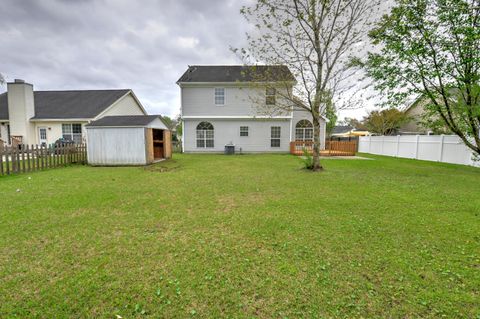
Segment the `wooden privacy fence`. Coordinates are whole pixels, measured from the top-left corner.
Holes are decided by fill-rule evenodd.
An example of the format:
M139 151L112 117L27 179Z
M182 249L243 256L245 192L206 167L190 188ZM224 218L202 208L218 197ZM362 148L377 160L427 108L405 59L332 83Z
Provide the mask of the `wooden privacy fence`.
M349 141L336 141L326 140L325 143L325 149L320 151L321 156L355 156L357 149L357 140ZM304 148L309 154L313 154L313 141L294 141L290 143L290 153L294 155L304 155Z
M74 163L85 164L87 160L86 153L86 146L83 144L71 145L20 145L0 148L0 175L6 175L18 173L29 172L51 168L62 167Z

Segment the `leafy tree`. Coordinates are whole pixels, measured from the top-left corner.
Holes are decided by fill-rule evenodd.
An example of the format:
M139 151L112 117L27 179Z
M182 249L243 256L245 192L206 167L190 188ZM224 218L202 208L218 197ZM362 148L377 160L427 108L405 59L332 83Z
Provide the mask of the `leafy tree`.
M357 130L366 131L369 129L359 120L355 118L345 118L343 122L346 125L348 125L352 127Z
M177 141L178 139L178 135L180 134L181 137L181 130L179 133L178 131L179 126L181 129L181 125L179 125L178 118L177 119L173 119L168 116L162 116L162 119L165 124L172 133L172 139L173 141Z
M371 111L363 120L363 125L369 132L381 135L391 135L396 134L398 130L403 124L409 120L405 113L394 108L379 110Z
M176 139L179 140L181 139L183 130L183 123L180 115L178 115L175 120L176 124Z
M248 49L236 50L248 66L261 62L270 65L287 65L298 82L290 91L291 80L285 78L285 88L276 92L281 98L270 106L275 109L290 110L293 106L309 112L312 116L314 129L313 163L312 170L317 171L322 169L319 158L320 152L320 126L321 116L325 114L329 100L338 97L351 88L350 78L355 74L349 59L359 53L357 45L362 43L375 14L379 9L379 0L258 0L251 6L243 7L241 11L245 18L255 26L255 30L247 35Z
M326 132L327 136L331 136L332 132L336 125L338 116L337 115L335 105L333 101L334 100L330 98L330 99L326 101L325 112L325 117L329 120L326 124Z
M468 147L480 156L480 0L396 0L396 4L390 13L384 17L370 33L371 38L375 44L379 45L379 50L375 53L370 53L366 63L367 73L375 82L375 87L386 96L387 104L398 105L414 95L424 95L429 101L424 107L428 116L440 118L452 132L459 136Z
M176 125L176 124L175 120L174 120L168 116L162 116L162 120L166 126L167 126L169 130L173 131L175 129Z

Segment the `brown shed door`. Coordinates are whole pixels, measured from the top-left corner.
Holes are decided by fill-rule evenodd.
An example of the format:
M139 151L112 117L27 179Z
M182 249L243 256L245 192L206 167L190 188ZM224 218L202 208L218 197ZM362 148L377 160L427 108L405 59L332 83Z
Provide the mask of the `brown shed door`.
M160 159L164 158L164 139L165 135L163 130L155 129L153 129L153 140L154 158L156 159Z
M165 130L164 133L164 142L165 150L164 155L165 153L165 158L171 158L172 154L172 143L171 139L172 139L171 135L171 131L167 130Z
M154 156L153 137L153 129L149 128L147 128L145 129L146 141L146 148L147 164L149 164L153 162L154 160Z

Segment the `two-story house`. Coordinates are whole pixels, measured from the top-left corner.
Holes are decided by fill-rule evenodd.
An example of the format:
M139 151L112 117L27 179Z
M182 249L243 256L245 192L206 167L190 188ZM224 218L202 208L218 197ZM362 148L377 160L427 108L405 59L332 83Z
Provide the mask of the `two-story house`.
M225 145L234 144L237 152L288 152L292 141L313 141L313 125L310 113L293 106L289 110L283 107L276 109L275 105L286 95L280 90L291 90L296 81L287 66L258 66L253 69L251 67L235 65L236 66L190 66L177 82L181 90L181 114L183 126L182 135L182 147L185 152L224 152ZM325 118L321 122L320 140L322 150L325 144ZM269 75L268 81L262 85L261 76L257 77L251 71ZM286 82L286 78L291 80Z

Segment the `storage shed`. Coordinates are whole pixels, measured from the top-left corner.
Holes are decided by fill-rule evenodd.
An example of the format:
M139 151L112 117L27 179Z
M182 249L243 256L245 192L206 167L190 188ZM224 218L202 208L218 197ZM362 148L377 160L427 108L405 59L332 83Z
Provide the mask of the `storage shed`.
M91 165L103 165L107 166L122 165L146 165L154 162L171 157L172 153L171 133L163 122L160 115L136 115L132 116L108 116L92 122L86 125L87 139L87 151L88 163Z

